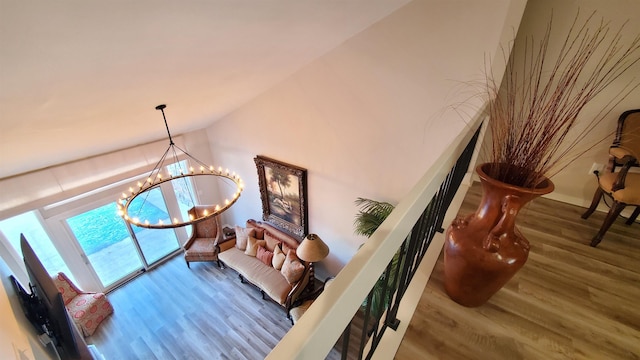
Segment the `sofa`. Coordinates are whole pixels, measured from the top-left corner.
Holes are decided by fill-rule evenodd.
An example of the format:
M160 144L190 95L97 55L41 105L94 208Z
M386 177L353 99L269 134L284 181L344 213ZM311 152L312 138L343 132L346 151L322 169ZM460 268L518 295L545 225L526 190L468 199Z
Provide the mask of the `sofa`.
M241 282L248 282L259 289L264 300L266 296L283 307L288 315L293 304L304 291L309 283L309 264L297 258L296 251L299 243L296 238L266 223L250 219L246 223L246 227L236 226L236 237L234 241L230 241L220 244L218 258L225 266L232 269L238 273Z

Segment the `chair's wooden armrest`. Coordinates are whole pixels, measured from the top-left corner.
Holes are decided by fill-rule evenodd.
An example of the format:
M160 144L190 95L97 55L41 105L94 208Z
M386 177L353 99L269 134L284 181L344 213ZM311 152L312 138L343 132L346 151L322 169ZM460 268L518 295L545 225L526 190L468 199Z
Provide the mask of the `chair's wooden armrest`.
M624 165L620 172L619 172L617 177L612 187L612 191L617 191L625 188L626 177L630 168L630 167L634 165L636 161L635 157L629 155L622 158Z

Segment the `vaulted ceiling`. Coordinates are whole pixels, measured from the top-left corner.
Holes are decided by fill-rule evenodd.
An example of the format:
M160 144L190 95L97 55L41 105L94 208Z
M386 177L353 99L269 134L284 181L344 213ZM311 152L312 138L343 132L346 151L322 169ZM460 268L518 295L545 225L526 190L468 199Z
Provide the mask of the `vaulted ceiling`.
M216 0L56 1L36 0L30 1L0 0L0 178L164 138L166 133L161 114L154 109L157 104L167 103L167 118L173 135L206 127L281 81L301 67L402 6L410 0Z

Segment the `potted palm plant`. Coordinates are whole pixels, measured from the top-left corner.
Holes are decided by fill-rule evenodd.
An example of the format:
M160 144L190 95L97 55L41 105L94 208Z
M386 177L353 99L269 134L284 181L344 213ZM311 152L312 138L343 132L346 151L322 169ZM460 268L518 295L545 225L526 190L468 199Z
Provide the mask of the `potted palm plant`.
M620 100L627 96L640 85L636 80L629 81L626 87L605 105L600 115L585 123L579 121L579 116L585 106L640 61L640 34L627 45L622 44L622 27L615 33L610 33L608 23L595 21L593 13L582 23L577 14L570 29L558 46L557 56L550 53L552 21L549 21L544 37L538 43L529 38L522 44L516 44L509 55L502 84L497 82L492 74L487 75L484 91L489 98L489 108L491 144L490 161L476 168L483 187L483 197L477 211L468 217L456 219L447 230L445 246L445 290L454 301L466 306L478 306L484 303L508 281L526 262L530 245L514 225L520 209L530 200L553 191L554 186L550 178L596 144L583 145L582 141L612 109Z
M357 235L362 235L368 238L372 235L395 208L392 204L364 198L357 198L355 203L359 210L354 219L354 233ZM384 291L391 284L395 284L395 280L397 276L398 263L400 255L398 251L392 259L391 271L387 277L387 272L383 273L377 281L372 290L371 297L371 310L372 314L375 318L379 319L389 305L394 292L388 291L385 297ZM364 301L363 306L367 306L367 300Z

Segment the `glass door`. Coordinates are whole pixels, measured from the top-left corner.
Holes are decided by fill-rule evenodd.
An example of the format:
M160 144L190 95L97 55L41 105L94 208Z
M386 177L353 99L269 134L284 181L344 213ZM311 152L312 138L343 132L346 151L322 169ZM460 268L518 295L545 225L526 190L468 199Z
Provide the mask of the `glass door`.
M171 188L169 192L175 195L175 200L178 205L179 212L182 219L188 219L188 211L195 204L199 202L195 200L196 195L192 181L188 178L182 178L179 180L170 182ZM177 163L172 164L167 167L168 172L174 174L180 173L180 168L187 168L187 162L183 160ZM191 233L192 227L187 225L186 229L189 235Z
M125 223L116 212L116 204L113 202L66 219L67 224L105 288L112 285L134 273L143 269L144 265L131 235Z
M179 243L174 229L148 229L127 224L117 213L117 207L115 201L65 219L66 223L103 284L106 288L126 279L135 273L145 269L179 249ZM142 220L147 219L161 220L165 222L170 222L170 218L162 192L160 188L156 188L149 191L148 196L136 198L130 206L130 214Z
M148 229L135 226L131 227L146 263L150 264L154 263L177 250L180 246L174 229ZM155 188L149 191L148 196L136 198L129 207L129 213L139 217L143 221L142 219L153 219L154 223L161 219L164 223L171 223L171 218L167 210L165 199L160 188ZM139 208L145 213L140 213Z

